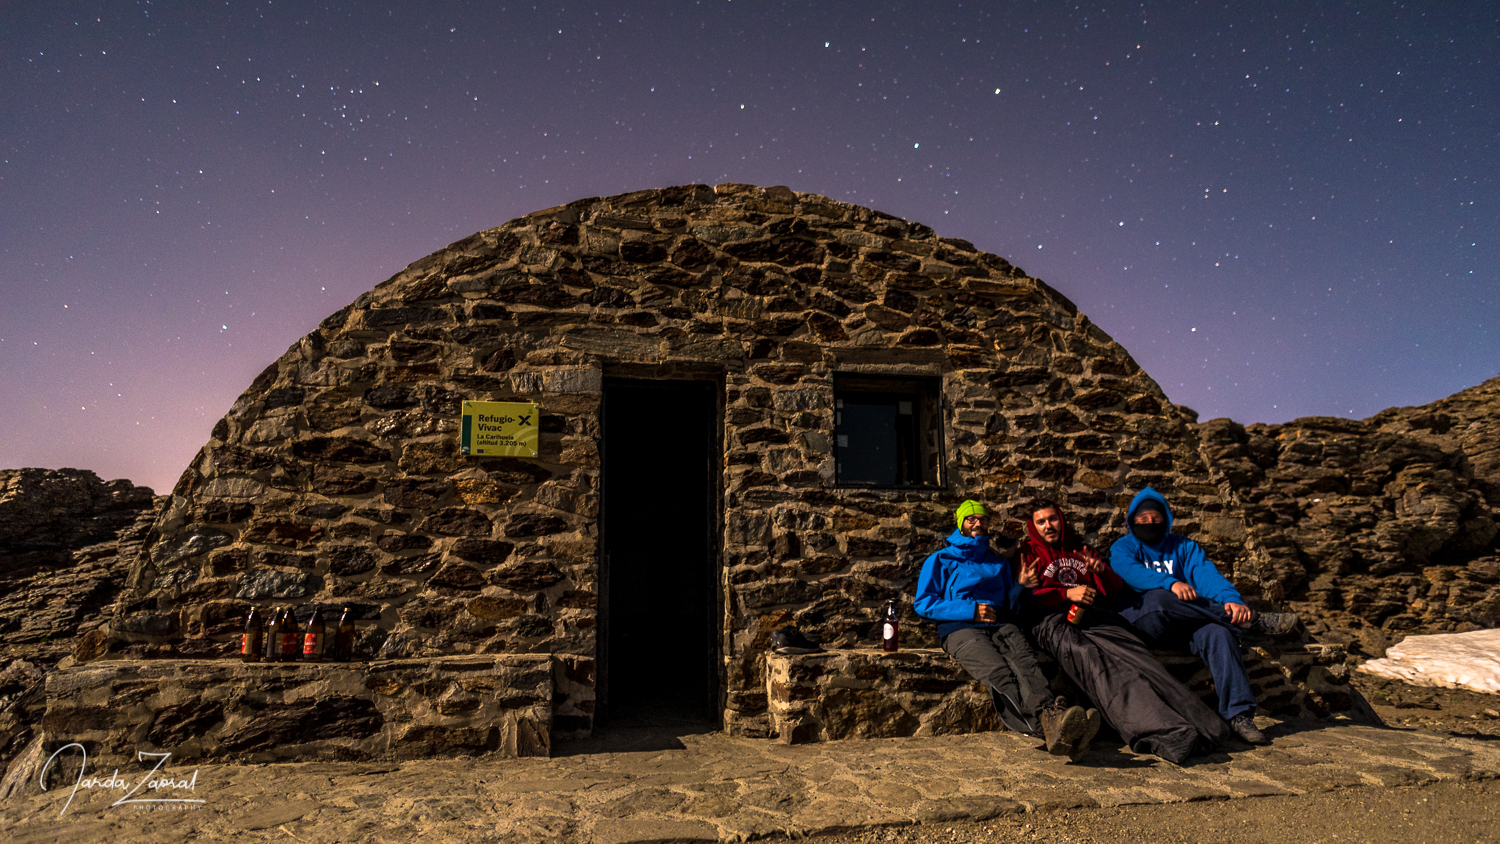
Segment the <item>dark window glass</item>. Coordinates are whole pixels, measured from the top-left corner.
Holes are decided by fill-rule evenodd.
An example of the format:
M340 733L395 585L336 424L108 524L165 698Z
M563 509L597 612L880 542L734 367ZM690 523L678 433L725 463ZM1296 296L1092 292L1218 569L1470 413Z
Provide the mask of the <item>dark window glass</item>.
M894 487L932 486L938 483L940 459L941 429L938 423L938 387L936 379L890 379L865 376L844 376L835 378L836 430L836 477L838 485Z

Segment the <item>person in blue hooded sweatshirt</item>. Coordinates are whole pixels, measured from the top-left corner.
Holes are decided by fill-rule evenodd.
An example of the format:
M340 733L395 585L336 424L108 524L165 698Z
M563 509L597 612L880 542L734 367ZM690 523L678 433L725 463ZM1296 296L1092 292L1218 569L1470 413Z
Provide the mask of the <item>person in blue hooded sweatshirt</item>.
M1241 739L1258 746L1270 742L1253 720L1257 704L1240 655L1240 637L1245 629L1278 636L1294 630L1298 620L1291 614L1253 612L1235 587L1222 575L1195 541L1171 531L1173 515L1165 497L1148 486L1135 496L1126 512L1130 533L1115 541L1111 548L1111 568L1141 596L1118 611L1152 647L1192 652L1210 668L1218 698L1218 713Z
M988 511L976 501L965 500L956 511L957 529L947 538L947 546L927 557L920 574L914 604L916 613L938 623L937 631L944 649L974 677L988 687L996 710L1007 729L1045 740L1048 753L1075 757L1086 747L1100 721L1078 706L1069 706L1065 698L1053 695L1029 642L1017 624L1023 593L1039 583L1035 569L1024 569L1014 578L1008 560L991 550Z

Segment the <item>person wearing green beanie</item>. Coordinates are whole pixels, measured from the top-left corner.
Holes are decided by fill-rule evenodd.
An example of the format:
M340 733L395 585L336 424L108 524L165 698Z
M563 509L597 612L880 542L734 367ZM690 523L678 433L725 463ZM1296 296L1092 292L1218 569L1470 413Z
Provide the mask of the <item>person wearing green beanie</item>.
M971 499L963 501L959 506L955 514L956 524L957 528L962 530L964 522L967 517L975 515L982 516L988 516L988 512L982 504Z
M1044 739L1048 753L1074 756L1089 725L1085 710L1053 695L1036 661L1036 656L1018 625L1023 595L1040 582L1035 568L1023 568L1018 577L1013 576L1009 561L992 550L987 509L978 501L966 500L955 511L956 530L948 538L946 547L927 557L920 573L914 607L918 614L939 624L937 630L943 649L990 690L992 702L1002 722L1012 731Z

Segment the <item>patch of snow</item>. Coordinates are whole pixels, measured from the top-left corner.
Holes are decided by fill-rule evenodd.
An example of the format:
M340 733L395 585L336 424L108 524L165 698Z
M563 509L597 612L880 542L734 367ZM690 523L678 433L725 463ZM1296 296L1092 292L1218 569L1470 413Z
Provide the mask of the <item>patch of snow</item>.
M1388 650L1385 658L1367 661L1358 670L1415 685L1460 688L1500 695L1500 629L1454 634L1410 636Z

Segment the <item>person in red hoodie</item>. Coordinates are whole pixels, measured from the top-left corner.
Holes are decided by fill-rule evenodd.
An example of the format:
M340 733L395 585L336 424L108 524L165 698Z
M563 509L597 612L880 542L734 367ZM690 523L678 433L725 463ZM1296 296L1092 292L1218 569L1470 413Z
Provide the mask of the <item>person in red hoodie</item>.
M1040 606L1054 609L1074 605L1089 607L1101 596L1123 595L1129 587L1105 562L1102 556L1073 536L1058 505L1049 500L1035 502L1027 524L1028 540L1021 550L1036 562L1042 584L1032 591L1033 601Z
M1064 672L1094 703L1103 717L1136 753L1151 753L1178 765L1194 754L1214 750L1230 736L1223 720L1161 665L1113 608L1135 599L1135 594L1108 565L1103 557L1074 536L1060 507L1051 500L1038 500L1028 508L1027 541L1019 547L1022 565L1036 568L1039 585L1033 589L1025 621L1038 648L1053 657Z

